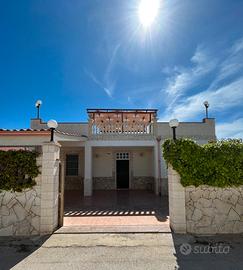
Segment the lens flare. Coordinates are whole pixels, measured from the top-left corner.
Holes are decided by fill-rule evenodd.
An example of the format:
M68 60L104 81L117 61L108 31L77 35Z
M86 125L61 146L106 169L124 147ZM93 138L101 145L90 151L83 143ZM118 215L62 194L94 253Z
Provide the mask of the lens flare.
M140 21L144 28L147 28L151 26L158 14L160 6L160 1L158 0L141 0L140 5L139 3L138 13Z

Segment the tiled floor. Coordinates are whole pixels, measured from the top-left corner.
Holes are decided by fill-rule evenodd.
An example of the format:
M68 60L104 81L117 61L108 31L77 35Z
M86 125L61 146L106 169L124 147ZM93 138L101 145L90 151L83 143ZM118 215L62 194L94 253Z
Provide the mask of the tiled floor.
M134 229L143 231L145 229L149 231L158 230L169 230L168 209L168 197L163 197L155 196L152 192L144 191L119 190L117 191L95 191L92 197L86 198L82 197L81 192L77 191L65 191L65 202L64 227L74 226L78 227L82 226L84 228L91 230L95 228L100 229L100 227L109 227L113 231L119 230L121 231L125 229L133 231Z

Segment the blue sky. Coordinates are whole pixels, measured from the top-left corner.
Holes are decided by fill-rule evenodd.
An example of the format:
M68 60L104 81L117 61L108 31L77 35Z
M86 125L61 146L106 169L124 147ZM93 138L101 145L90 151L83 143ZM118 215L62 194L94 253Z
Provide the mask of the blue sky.
M182 121L200 121L204 116L203 100L208 100L210 104L210 116L217 119L217 136L222 137L243 137L243 0L162 0L158 16L149 29L145 30L139 20L137 11L140 0L96 0L88 1L76 0L68 1L62 0L42 1L38 0L6 1L1 0L0 5L0 89L1 93L0 120L0 128L22 128L29 127L29 119L35 117L34 103L38 99L42 100L41 116L45 120L53 118L59 121L83 121L87 119L86 108L159 108L159 119L167 121L175 117Z

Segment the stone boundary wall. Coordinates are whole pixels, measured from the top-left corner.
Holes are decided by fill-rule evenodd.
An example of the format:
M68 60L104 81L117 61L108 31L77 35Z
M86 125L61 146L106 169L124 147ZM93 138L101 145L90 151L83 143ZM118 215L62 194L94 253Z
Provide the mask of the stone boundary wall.
M41 173L35 180L37 184L31 189L27 189L22 192L16 192L4 191L0 192L0 236L5 236L12 235L16 236L27 235L38 235L40 232L40 222L41 200L41 194L40 190L41 180ZM41 156L37 158L37 164L40 165L42 164L42 158Z
M204 185L197 187L192 186L184 188L180 182L180 175L169 165L168 172L169 196L169 202L170 224L175 233L186 233L211 235L215 234L238 233L243 233L243 186L232 188L225 188L213 187Z
M236 188L222 188L207 186L202 186L198 187L185 187L186 209L187 232L191 233L204 234L236 233L243 233L243 186Z

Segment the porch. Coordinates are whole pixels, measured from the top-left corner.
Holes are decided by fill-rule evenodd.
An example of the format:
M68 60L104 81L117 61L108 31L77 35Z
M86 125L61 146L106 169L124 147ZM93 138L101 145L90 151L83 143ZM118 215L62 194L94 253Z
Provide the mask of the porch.
M170 232L169 223L168 198L164 197L156 196L153 192L144 190L111 190L101 191L95 190L92 197L79 196L81 194L77 191L65 191L64 226L56 232L62 233L71 232L121 232Z
M64 144L61 149L61 159L64 166L64 181L65 191L73 191L78 190L79 196L92 196L94 191L101 190L115 190L119 189L138 190L143 190L152 191L158 194L158 165L157 156L158 154L156 145L152 142L148 141L144 142L118 142L120 143L114 142L103 145L101 143L90 146L85 145L84 147L76 146L68 147Z

